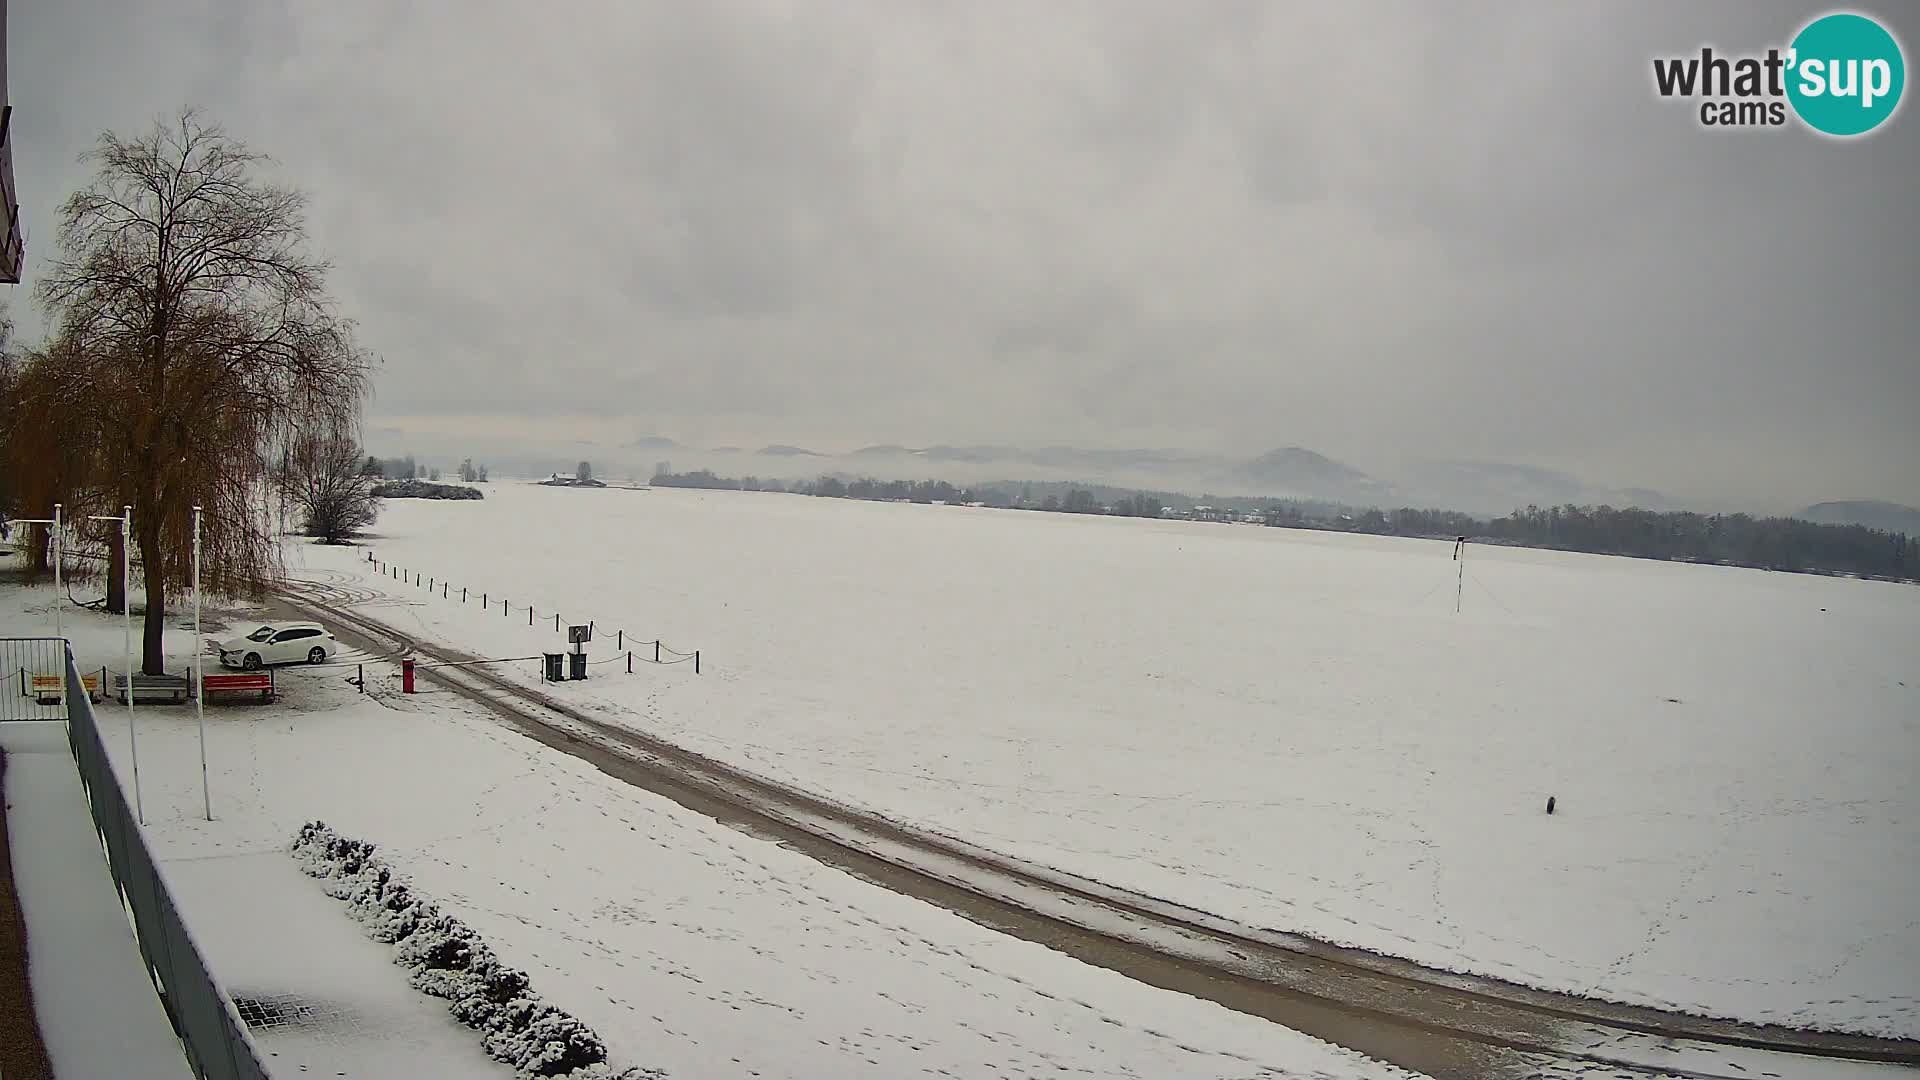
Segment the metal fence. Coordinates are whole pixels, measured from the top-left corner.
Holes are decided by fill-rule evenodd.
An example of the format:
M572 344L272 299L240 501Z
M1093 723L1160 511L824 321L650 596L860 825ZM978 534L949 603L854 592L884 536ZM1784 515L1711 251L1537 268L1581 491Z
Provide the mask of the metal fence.
M0 711L0 721L65 719L67 715L65 700L67 688L64 642L56 638L0 638Z
M130 912L139 947L167 1013L183 1044L189 1065L201 1080L268 1080L269 1074L231 998L214 975L181 918L151 856L106 753L81 676L63 642L54 643L61 653L70 708L65 709L71 748L114 879Z

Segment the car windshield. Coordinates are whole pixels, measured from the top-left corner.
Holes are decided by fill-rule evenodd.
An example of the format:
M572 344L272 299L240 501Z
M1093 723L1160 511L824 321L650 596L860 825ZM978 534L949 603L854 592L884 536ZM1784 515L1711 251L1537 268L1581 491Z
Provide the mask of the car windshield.
M262 642L271 637L274 632L273 628L269 626L263 626L247 636L249 641Z

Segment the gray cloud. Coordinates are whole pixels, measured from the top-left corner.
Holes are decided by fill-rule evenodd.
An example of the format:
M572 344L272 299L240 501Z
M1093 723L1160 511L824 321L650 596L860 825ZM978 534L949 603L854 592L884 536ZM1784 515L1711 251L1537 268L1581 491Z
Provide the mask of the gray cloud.
M1920 138L1911 109L1867 143L1836 145L1798 131L1712 134L1650 90L1651 56L1778 44L1815 9L1783 5L1287 5L1260 2L856 3L331 4L70 2L13 6L11 88L30 273L50 252L54 206L85 176L73 159L102 128L130 129L185 102L199 102L311 192L315 242L336 261L335 290L384 361L372 414L380 425L560 438L659 434L723 443L998 442L1177 445L1242 452L1304 444L1372 470L1423 457L1521 460L1688 497L1779 505L1866 494L1920 503L1920 220L1909 211ZM26 332L39 330L23 290L13 304ZM1888 11L1913 50L1920 23Z

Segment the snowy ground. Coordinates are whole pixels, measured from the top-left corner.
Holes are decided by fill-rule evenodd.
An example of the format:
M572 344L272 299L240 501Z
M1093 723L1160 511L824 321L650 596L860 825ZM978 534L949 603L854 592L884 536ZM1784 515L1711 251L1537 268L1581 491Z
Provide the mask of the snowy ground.
M505 1076L435 1003L406 989L402 975L312 880L301 878L283 849L301 823L317 818L381 845L443 908L471 923L552 1002L580 1016L607 1038L617 1064L657 1064L679 1077L1128 1076L1151 1077L1402 1077L1406 1074L1257 1019L1130 981L865 883L778 845L736 832L507 731L446 693L404 698L379 681L363 699L337 668L283 670L281 705L208 708L207 744L214 822L202 821L198 739L191 709L137 708L141 772L150 838L186 915L234 992L307 1007L301 1024L260 1034L282 1063L372 1080L428 1075ZM118 624L94 615L68 620L83 666L119 650ZM126 778L125 713L112 705L100 710L102 733ZM33 594L0 588L0 612L33 607ZM168 645L183 658L193 641L176 631Z
M372 547L382 559L452 581L448 599L384 578L355 586L388 594L370 614L489 656L562 648L551 615L598 625L595 659L611 656L613 628L702 653L703 671L608 664L563 692L617 717L759 771L1031 859L1243 920L1530 984L1758 1021L1920 1037L1920 817L1920 652L1920 590L1897 585L1514 549L1470 547L1459 614L1450 544L1252 528L692 491L573 491L494 483L482 503L388 502ZM360 577L365 552L297 546L289 556L319 577Z

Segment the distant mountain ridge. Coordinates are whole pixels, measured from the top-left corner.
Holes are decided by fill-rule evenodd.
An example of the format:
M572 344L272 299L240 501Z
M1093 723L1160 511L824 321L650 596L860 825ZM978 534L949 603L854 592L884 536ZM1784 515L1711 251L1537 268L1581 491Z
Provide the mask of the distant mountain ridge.
M998 480L1018 477L1019 470L1034 470L1031 480L1063 480L1233 495L1313 499L1357 506L1443 508L1500 515L1530 505L1600 504L1661 510L1668 503L1657 491L1598 487L1568 474L1541 466L1496 462L1421 462L1408 467L1399 478L1385 478L1303 446L1285 446L1248 458L1170 448L1090 448L1055 444L1037 447L996 444L936 444L920 448L884 442L841 453L827 453L778 443L753 452L755 457L838 462L849 474L865 470L920 478L975 473ZM743 454L737 446L707 450L712 454Z
M707 468L718 473L794 479L832 475L886 479L944 479L954 483L1067 482L1136 491L1178 492L1220 497L1275 497L1338 503L1358 509L1451 509L1483 516L1501 516L1529 506L1587 505L1662 510L1682 508L1656 491L1595 483L1551 466L1499 461L1408 460L1367 468L1306 446L1283 443L1255 455L1149 446L1100 447L987 443L906 445L889 442L827 452L795 444L709 446L651 433L600 443L561 438L498 437L484 438L373 425L367 435L373 451L412 454L448 470L466 457L490 463L495 474L541 478L587 459L604 475L643 478L663 463L676 472ZM1799 513L1810 520L1855 521L1920 533L1912 507L1865 499L1818 504ZM1755 515L1780 514L1779 508L1748 507ZM1222 433L1243 439L1247 432Z

